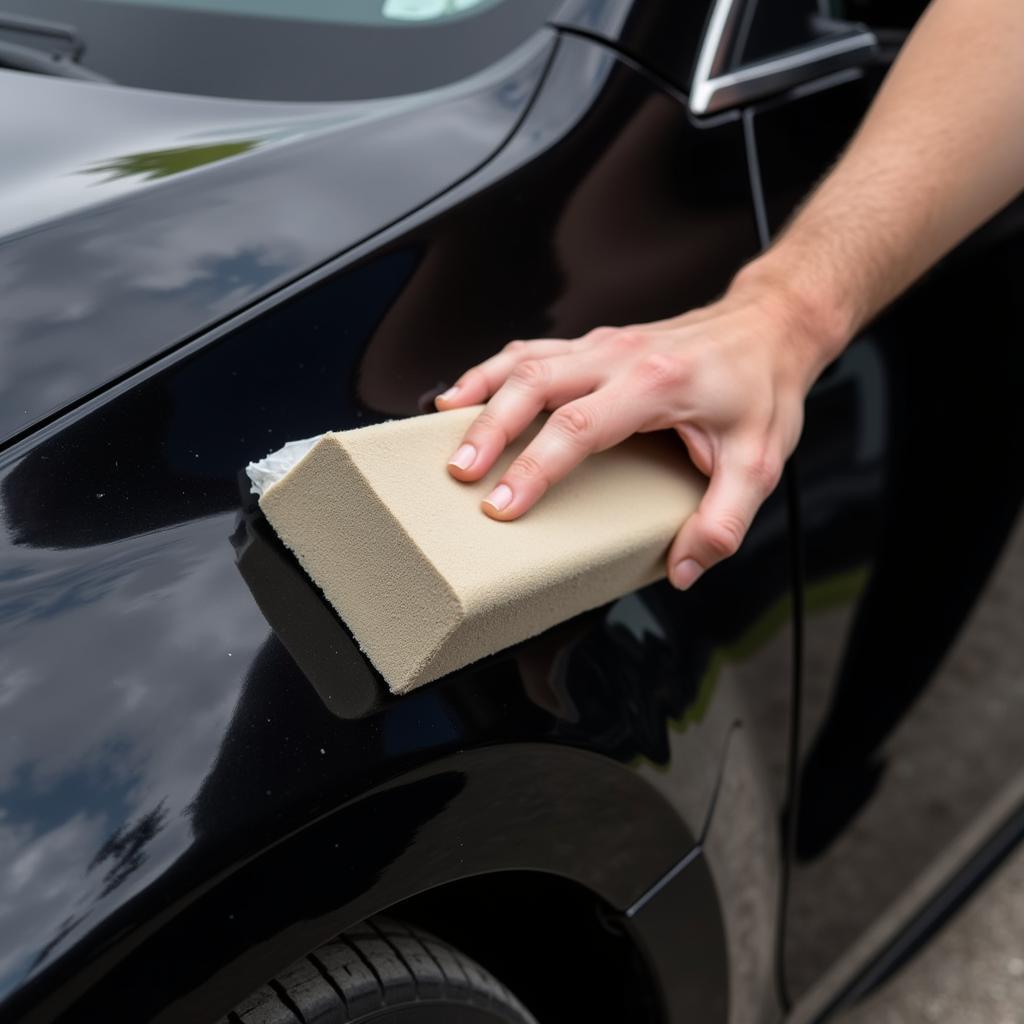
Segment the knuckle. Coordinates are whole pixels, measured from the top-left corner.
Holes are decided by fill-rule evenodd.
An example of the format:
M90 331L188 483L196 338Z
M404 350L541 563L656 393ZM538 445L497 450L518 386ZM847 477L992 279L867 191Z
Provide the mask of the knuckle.
M732 514L724 514L713 522L708 524L703 532L706 545L716 558L721 559L734 555L739 549L745 533L745 527L739 517Z
M661 352L654 352L644 355L638 362L636 370L642 381L649 387L656 389L675 386L681 383L684 377L683 367L679 359Z
M483 433L488 434L497 434L504 438L506 437L506 432L502 423L489 409L485 408L479 415L474 422L472 426L472 433L475 434Z
M766 496L774 490L780 480L782 472L782 460L775 454L766 452L748 464L746 470L748 478L760 494Z
M548 482L548 475L546 469L536 457L524 451L509 465L508 475L539 481L546 487Z
M607 326L601 326L588 331L584 336L584 340L595 341L601 341L615 334L615 329Z
M646 338L643 332L630 329L622 329L615 332L614 341L616 346L623 351L633 351L645 343Z
M552 414L551 421L552 425L574 444L586 443L593 432L594 428L593 416L586 407L578 404L569 404L561 407Z
M548 363L541 359L529 359L519 364L511 373L509 378L511 382L521 387L532 388L538 388L546 384L550 376L550 369Z
M519 339L510 341L504 346L503 351L510 354L520 354L525 352L528 348L528 342Z

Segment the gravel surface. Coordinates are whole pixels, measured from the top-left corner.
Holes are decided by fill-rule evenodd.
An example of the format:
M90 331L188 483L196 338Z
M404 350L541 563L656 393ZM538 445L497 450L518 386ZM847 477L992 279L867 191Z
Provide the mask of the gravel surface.
M882 989L836 1021L847 1024L1024 1024L1024 849L1013 856L910 964Z

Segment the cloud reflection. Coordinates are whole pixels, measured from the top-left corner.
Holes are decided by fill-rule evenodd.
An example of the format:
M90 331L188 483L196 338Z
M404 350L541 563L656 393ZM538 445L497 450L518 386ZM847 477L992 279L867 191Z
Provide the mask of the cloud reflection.
M164 870L192 840L189 805L214 761L234 708L245 671L266 637L266 625L235 568L227 537L233 521L229 515L188 523L174 531L174 559L164 557L170 531L124 541L111 561L114 545L100 545L72 553L23 548L19 555L19 594L29 576L32 601L8 601L0 679L16 678L1 690L5 741L0 746L0 994L9 990L49 952L49 957ZM81 579L99 572L103 584L83 589ZM0 606L16 584L0 579ZM61 618L59 645L52 642L54 614ZM194 614L199 605L218 608L217 617ZM223 559L209 559L211 545L224 548Z

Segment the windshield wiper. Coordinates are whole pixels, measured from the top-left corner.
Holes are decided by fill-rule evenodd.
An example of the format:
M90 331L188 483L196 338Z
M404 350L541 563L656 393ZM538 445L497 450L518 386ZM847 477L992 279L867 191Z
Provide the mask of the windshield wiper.
M102 82L110 81L105 77L83 66L78 62L86 47L74 26L64 23L47 21L4 12L0 12L0 32L14 32L60 40L67 45L63 50L49 50L0 39L0 67L46 75Z

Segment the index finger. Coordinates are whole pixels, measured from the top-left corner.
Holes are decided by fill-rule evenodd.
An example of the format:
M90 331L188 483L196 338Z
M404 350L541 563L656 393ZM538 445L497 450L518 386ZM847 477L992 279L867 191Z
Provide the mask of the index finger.
M522 361L560 354L569 350L573 342L561 339L539 339L531 341L511 341L498 353L464 372L451 387L436 397L435 403L440 410L458 408L482 403L499 389L516 366Z
M608 386L565 404L554 411L539 432L502 475L499 482L482 504L483 511L492 518L505 521L518 518L536 503L548 488L563 478L590 454L610 447L628 438L641 427L641 403L630 401L625 389Z

